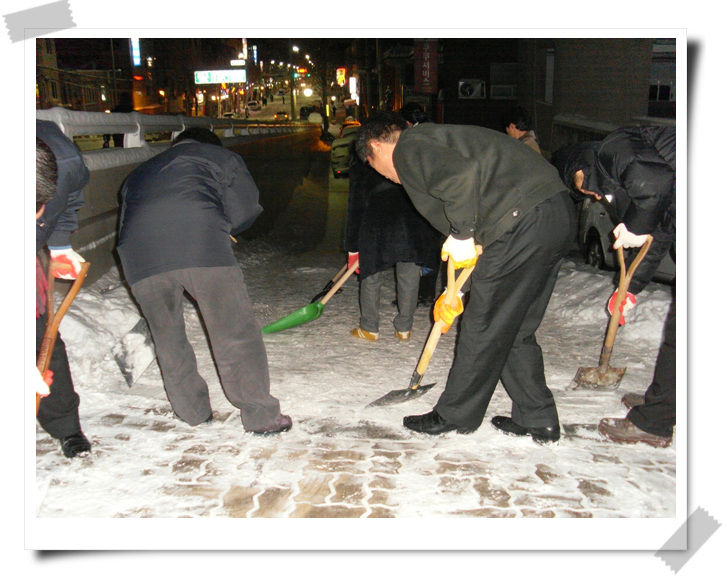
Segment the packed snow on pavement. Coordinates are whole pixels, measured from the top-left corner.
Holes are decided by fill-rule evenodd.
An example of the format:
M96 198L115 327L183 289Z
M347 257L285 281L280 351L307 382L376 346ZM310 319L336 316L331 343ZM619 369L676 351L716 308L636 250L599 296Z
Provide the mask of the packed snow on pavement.
M83 428L94 444L93 465L81 468L61 456L54 442L38 426L37 487L36 506L39 517L134 517L135 491L143 480L145 489L165 489L164 472L150 473L150 464L175 463L179 449L165 451L165 439L133 433L133 426L118 420L124 413L172 415L155 362L132 388L128 387L110 350L139 321L139 314L117 270L112 271L80 292L60 328L68 349L76 388L82 399L80 410ZM293 431L276 437L307 444L311 438L358 434L366 438L396 434L403 440L425 437L410 433L400 425L403 415L430 411L444 383L453 355L455 332L442 337L423 382L437 382L436 388L415 401L389 407L367 408L367 404L390 390L407 387L430 326L428 309L419 308L411 342L401 344L393 337L393 275L382 300L382 340L375 344L359 342L348 333L357 323L357 284L354 277L327 303L321 318L299 327L264 336L269 356L273 394L281 400L282 410L294 419ZM641 293L627 323L618 334L611 365L628 367L618 392L568 390L576 371L580 366L597 366L607 319L604 306L612 290L612 276L569 259L564 265L547 314L538 335L544 354L548 381L557 399L562 424L595 425L601 417L625 415L619 399L627 391L643 392L650 380L672 291L668 286L652 283ZM266 240L255 240L236 249L261 326L301 308L339 270L343 256L327 253L291 256ZM641 444L614 451L614 445L600 441L598 434L584 430L582 438L566 439L554 450L537 449L532 442L503 436L492 429L488 420L497 413L509 413L508 399L500 385L482 426L473 436L440 436L435 453L451 448L477 456L483 453L554 456L562 470L600 469L603 479L612 484L619 478L617 465L583 465L583 450L599 446L604 452L621 454L631 462L650 464L656 458L675 466L678 436L670 449L656 450ZM230 446L246 446L251 436L244 434L237 414L222 393L199 317L190 301L187 312L188 331L203 375L208 380L216 419L211 426L193 429L178 421L178 430L203 440L225 438ZM639 501L625 504L615 496L602 514L629 517L674 517L676 509L675 473L644 482ZM446 513L448 509L440 505L410 503L418 483L401 478L400 485L408 501L400 503L394 515L411 516ZM181 514L179 506L160 497L153 507L154 517L174 517ZM522 461L498 464L497 475L504 480L521 478ZM53 495L48 486L61 473L68 478L62 494ZM126 490L118 502L108 500L122 489ZM286 474L267 473L271 483ZM84 493L73 493L76 484ZM94 502L95 492L104 495Z

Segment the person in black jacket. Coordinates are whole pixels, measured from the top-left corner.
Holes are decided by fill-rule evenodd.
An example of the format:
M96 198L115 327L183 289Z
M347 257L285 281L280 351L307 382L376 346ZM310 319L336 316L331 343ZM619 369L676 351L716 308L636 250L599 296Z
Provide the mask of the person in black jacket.
M218 136L206 129L192 127L178 135L169 149L147 161L131 172L123 186L118 252L126 279L149 325L168 397L176 415L192 426L211 421L212 415L207 384L198 372L193 349L186 336L183 312L183 296L185 291L197 302L209 336L222 387L229 401L239 409L244 430L260 434L288 431L292 425L291 417L281 414L279 400L271 395L268 360L259 325L255 318L242 273L232 250L230 237L250 227L263 209L258 202L259 192L242 158L222 146Z
M648 253L635 273L624 304L615 305L615 291L608 303L610 313L617 307L622 311L622 325L626 320L623 315L635 305L637 295L648 283L662 260L676 242L676 130L672 127L626 127L610 133L602 141L576 144L555 152L553 160L564 182L570 186L574 197L590 195L614 204L619 221L613 232L615 239L614 248L641 248L649 234L654 238ZM621 443L643 442L656 447L665 447L671 444L676 418L676 288L675 284L652 383L641 398L628 393L622 400L630 409L625 419L604 418L599 425L599 431L610 440Z
M379 305L384 272L395 266L397 303L398 313L393 322L396 337L400 340L409 340L417 305L422 266L432 271L437 264L438 242L439 235L414 208L402 187L388 180L359 160L356 153L352 151L352 162L349 172L349 193L344 248L349 252L349 265L359 260L359 287L360 324L350 332L357 338L372 341L379 341Z
M431 413L405 417L402 424L411 430L434 435L450 431L469 434L480 427L497 384L501 381L512 401L512 416L494 416L492 426L508 435L529 436L539 444L554 444L560 439L560 425L555 400L546 382L542 352L534 336L547 308L561 264L574 236L574 211L567 190L554 167L540 155L505 134L477 126L426 123L411 127L390 114L381 113L371 116L360 128L356 141L358 156L391 181L402 184L416 209L447 238L441 248L441 260L451 261L456 269L474 266L467 309L461 320L453 365L444 390ZM454 309L444 308L439 298L433 314L448 327L463 309L461 302Z
M84 260L71 248L70 235L78 227L77 211L83 204L82 189L89 181L89 172L76 146L53 122L37 120L36 125L36 287L36 357L40 351L47 321L47 264L50 258L64 267L54 273L57 278L75 279L80 271L80 262ZM91 449L91 444L82 432L79 415L80 398L75 390L65 345L59 332L48 365L53 378L50 393L42 398L38 410L37 419L42 428L59 441L64 455L70 459L88 453ZM45 249L49 245L49 256Z

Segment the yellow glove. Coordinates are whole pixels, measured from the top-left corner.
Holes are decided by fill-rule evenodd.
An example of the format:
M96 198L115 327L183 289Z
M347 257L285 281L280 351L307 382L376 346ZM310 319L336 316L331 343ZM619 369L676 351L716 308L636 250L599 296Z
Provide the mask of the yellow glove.
M451 258L453 261L454 267L458 270L464 268L473 267L476 263L480 252L474 242L474 238L468 238L464 240L458 240L450 235L445 241L442 247L441 254L441 258L444 262Z
M436 301L433 310L433 317L436 323L441 320L444 324L441 330L442 334L446 334L450 328L456 317L460 315L463 311L463 304L462 299L463 293L459 292L456 297L455 306L449 305L444 302L446 290Z

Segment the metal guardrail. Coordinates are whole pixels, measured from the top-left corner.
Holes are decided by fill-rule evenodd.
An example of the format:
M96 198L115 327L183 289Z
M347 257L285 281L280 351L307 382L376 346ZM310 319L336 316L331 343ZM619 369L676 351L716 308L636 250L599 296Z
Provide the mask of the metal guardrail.
M187 128L194 127L205 127L215 132L222 138L229 138L241 136L286 134L309 127L309 123L303 123L225 118L197 117L187 117L180 115L147 115L136 112L124 113L80 112L58 107L36 110L36 118L55 122L69 138L81 136L105 134L124 134L124 149L143 147L147 144L147 136L151 134L170 133L172 139Z

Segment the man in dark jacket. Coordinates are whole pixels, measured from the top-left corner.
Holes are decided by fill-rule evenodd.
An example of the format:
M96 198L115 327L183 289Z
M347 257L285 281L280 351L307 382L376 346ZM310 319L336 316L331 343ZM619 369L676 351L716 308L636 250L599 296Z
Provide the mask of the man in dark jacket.
M118 251L126 279L149 325L168 397L175 413L185 422L195 425L212 420L212 415L207 384L197 371L195 356L185 332L182 297L185 291L197 302L209 336L222 387L229 401L239 409L244 430L256 433L271 433L289 430L292 424L291 418L280 413L279 401L271 395L268 362L260 328L255 319L242 274L232 250L230 236L249 228L262 210L258 202L259 192L242 158L221 146L219 138L207 129L189 128L174 140L171 148L142 164L129 175L123 187Z
M396 290L398 314L393 321L396 337L400 340L409 340L417 305L422 266L432 269L437 266L439 233L415 210L402 187L388 180L359 160L354 151L352 155L354 160L349 170L349 191L344 248L349 252L349 263L359 260L359 279L360 325L352 330L352 336L366 340L379 341L379 312L381 288L385 271L394 266L396 275Z
M76 146L53 122L36 120L37 188L38 206L36 216L36 279L37 283L36 338L36 356L40 351L47 321L46 301L48 288L45 274L49 257L63 267L55 270L55 277L66 279L75 279L80 271L80 262L84 261L71 247L69 235L78 228L77 212L82 206L84 201L82 190L89 180L89 172ZM51 393L41 399L37 417L39 423L50 435L59 440L62 451L66 457L73 458L90 451L91 445L81 429L79 414L80 398L75 390L65 345L59 332L50 360L49 369L53 375ZM44 250L47 244L50 256Z
M662 260L674 245L676 238L676 130L672 127L626 127L613 132L601 141L575 144L558 151L552 156L564 182L571 187L574 196L592 195L598 199L604 198L615 207L619 222L613 232L615 239L614 247L635 248L642 246L648 234L654 238L648 253L635 273L624 304L615 306L615 291L608 303L610 312L618 306L623 315L635 305L637 295L648 283ZM630 410L625 419L603 419L598 430L612 441L623 443L643 442L656 447L665 447L671 443L676 417L676 285L665 325L663 341L658 356L653 381L642 398L629 393L622 400Z
M380 114L363 125L357 137L357 153L387 178L403 185L417 210L447 238L442 247L442 259L452 260L456 269L474 265L467 313L463 316L454 361L446 387L433 411L425 415L405 417L404 426L430 435L455 430L463 434L478 429L500 379L512 401L512 417L497 416L491 421L496 428L510 435L531 436L536 442L546 444L557 442L561 434L555 401L545 382L542 353L534 335L545 313L562 260L574 235L574 213L567 191L554 168L543 157L504 134L477 126L436 125L428 123L409 128L390 115ZM461 308L451 312L442 309L434 315L449 323ZM485 249L478 260L478 245Z

